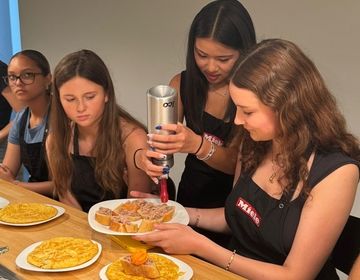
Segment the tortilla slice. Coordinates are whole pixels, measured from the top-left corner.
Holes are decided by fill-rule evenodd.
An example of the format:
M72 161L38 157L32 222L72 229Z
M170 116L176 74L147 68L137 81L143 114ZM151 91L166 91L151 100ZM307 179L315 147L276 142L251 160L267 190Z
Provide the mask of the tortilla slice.
M90 260L95 257L99 250L97 244L87 239L76 238L70 237L57 237L44 241L31 252L28 254L27 259L28 263L41 268L46 269L57 269L73 267L80 265Z
M57 208L45 204L35 203L12 203L0 210L0 221L16 224L23 224L37 222L47 220L53 217L57 214Z

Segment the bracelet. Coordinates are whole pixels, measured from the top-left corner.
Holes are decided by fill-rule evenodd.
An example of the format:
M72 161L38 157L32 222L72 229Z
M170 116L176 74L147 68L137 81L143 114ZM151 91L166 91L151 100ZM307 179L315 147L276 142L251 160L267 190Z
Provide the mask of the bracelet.
M199 157L197 156L196 155L197 159L198 159L202 161L206 161L212 157L216 150L216 147L214 143L210 141L211 145L210 149L207 155L202 158Z
M195 153L192 153L196 155L200 150L203 144L204 139L203 135L201 138L201 142L198 148Z
M137 149L134 153L133 158L134 167L135 165L136 169L140 169L139 170L141 169L137 166L135 158L138 151L143 150L143 148L141 148Z
M229 270L230 266L234 259L236 252L236 251L235 249L232 253L232 254L229 260L225 269L227 272Z
M198 227L200 219L199 209L197 208L195 209L196 213L196 219L194 225L196 227Z

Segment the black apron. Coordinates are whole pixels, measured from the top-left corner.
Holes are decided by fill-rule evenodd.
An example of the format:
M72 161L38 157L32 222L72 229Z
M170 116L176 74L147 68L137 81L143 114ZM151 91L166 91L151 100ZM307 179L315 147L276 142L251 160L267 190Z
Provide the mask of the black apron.
M74 129L74 136L73 141L74 153L72 156L74 169L72 177L71 187L71 191L74 196L82 208L83 212L88 212L93 205L102 201L120 198L126 198L127 192L127 188L125 188L117 194L113 194L111 191L107 191L102 188L97 182L95 177L94 164L95 158L90 157L79 154L78 135L78 130L76 126Z
M25 142L24 136L28 117L29 113L29 108L27 108L24 113L20 121L20 129L19 133L20 149L21 161L29 173L29 182L41 182L49 180L48 169L45 158L45 143L48 131L48 113L45 119L46 123L43 137L42 142L34 143L29 144Z

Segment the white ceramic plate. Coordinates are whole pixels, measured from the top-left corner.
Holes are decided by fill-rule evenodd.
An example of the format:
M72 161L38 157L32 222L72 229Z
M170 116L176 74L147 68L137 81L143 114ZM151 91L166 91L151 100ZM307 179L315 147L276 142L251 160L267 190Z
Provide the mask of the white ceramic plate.
M18 227L27 226L31 226L40 224L48 222L57 218L64 214L65 210L64 208L59 206L48 204L45 205L51 206L57 209L57 214L54 216L46 220L34 222L32 223L24 223L18 224L14 223L10 223L2 221L0 221L0 224L14 226L20 226Z
M17 266L26 270L42 272L63 272L77 270L87 267L93 264L99 257L101 253L102 249L102 248L101 244L93 240L92 240L98 247L98 253L90 260L80 265L72 267L60 269L43 269L35 266L27 262L27 257L29 253L33 251L36 247L42 243L42 241L33 244L24 249L17 257L15 261Z
M175 263L179 267L179 271L183 272L185 273L181 276L180 276L178 280L189 280L191 279L193 275L193 271L191 267L187 264L180 260L171 256L166 255L162 254L154 253L155 254L162 256L169 259ZM101 269L99 275L101 280L109 280L107 276L106 275L106 271L108 267L111 264L109 264L107 265Z
M130 201L136 200L138 199L117 199L113 200L109 200L101 202L96 204L91 207L88 213L88 220L89 224L94 230L104 234L119 235L141 235L149 232L137 233L133 233L119 232L110 230L108 226L105 226L99 223L95 219L95 214L97 210L101 207L105 207L107 208L114 209L120 204ZM167 223L178 223L187 225L189 222L189 216L187 212L183 206L175 201L170 200L166 203L170 206L175 206L175 212L173 218ZM153 203L161 203L160 199L153 198L149 199L143 199Z
M9 204L9 201L6 199L2 197L0 197L0 209L3 208Z

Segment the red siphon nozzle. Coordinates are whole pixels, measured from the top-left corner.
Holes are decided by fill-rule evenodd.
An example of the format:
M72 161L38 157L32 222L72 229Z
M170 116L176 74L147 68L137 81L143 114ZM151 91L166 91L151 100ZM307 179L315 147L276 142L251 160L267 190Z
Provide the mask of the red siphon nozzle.
M169 199L167 187L167 180L166 178L162 178L161 180L160 178L160 198L162 203L166 203L168 200Z

